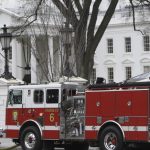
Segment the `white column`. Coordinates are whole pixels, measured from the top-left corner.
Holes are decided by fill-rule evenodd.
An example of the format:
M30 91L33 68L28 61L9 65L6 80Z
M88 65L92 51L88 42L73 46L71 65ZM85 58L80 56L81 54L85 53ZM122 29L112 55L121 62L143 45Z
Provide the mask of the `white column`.
M24 69L20 67L24 67L25 65L23 62L23 55L21 43L16 40L15 41L14 47L12 47L12 50L14 54L13 53L14 56L12 57L14 57L12 61L13 61L12 64L13 65L12 68L14 70L11 70L15 72L13 73L16 73L16 77L14 74L14 78L15 77L18 79L22 80L24 76Z
M16 67L17 63L17 52L16 39L13 39L11 43L12 49L12 74L15 78L17 75L17 65Z
M31 52L31 83L37 83L37 64L36 59L34 55L34 50L36 50L36 46L35 39L34 37L31 37L31 45L32 43L31 49L32 47Z
M50 77L52 74L51 70L52 72L53 70L52 66L53 68L55 64L54 65L54 61L53 58L54 60L53 55L53 37L50 37L49 35L48 42L49 49L48 54L48 66ZM50 80L51 80L51 79L50 78Z

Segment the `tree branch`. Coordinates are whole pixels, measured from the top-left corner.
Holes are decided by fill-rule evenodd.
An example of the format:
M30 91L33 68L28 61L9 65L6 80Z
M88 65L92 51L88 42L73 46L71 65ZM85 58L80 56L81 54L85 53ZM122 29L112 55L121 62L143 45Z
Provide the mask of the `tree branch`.
M63 3L58 0L52 0L52 1L60 11L66 19L67 16L68 18L67 12L67 8L62 4Z
M19 26L19 28L13 30L12 33L16 32L16 31L20 30L20 35L23 31L24 33L24 31L26 28L27 27L37 20L38 15L38 11L41 5L44 0L39 0L39 1L35 10L34 13L28 16L23 24L24 25ZM28 21L33 17L35 18L31 21Z
M80 20L76 29L76 30L80 29L79 30L82 28L86 28L88 20L89 12L92 1L93 0L85 0L83 6L83 10L82 14L80 18Z
M80 16L81 16L83 9L81 5L79 0L74 0L74 2L79 12Z
M72 1L70 0L63 0L63 1L66 6L68 10L68 20L72 20L70 19L75 18L77 20L78 20L76 14L75 10L72 4Z
M60 11L63 15L65 18L69 18L69 13L67 7L65 7L65 5L61 2L58 0L52 0L52 1ZM78 20L76 16L74 15L71 19L70 17L70 22L75 29L77 26Z
M99 0L95 1L95 2L93 6L92 14L90 20L90 22L88 28L87 39L88 37L87 42L91 40L94 36L95 27L96 23L99 10L99 7L102 1L103 0Z
M119 0L111 0L111 2L108 9L107 10L103 19L100 25L99 26L97 31L92 41L93 41L92 48L92 50L95 50L103 35L112 17L114 13ZM93 53L96 51L91 52Z
M133 18L133 23L134 31L138 31L139 32L143 35L145 34L140 30L136 28L135 19L135 12L134 5L132 0L129 0L132 8Z

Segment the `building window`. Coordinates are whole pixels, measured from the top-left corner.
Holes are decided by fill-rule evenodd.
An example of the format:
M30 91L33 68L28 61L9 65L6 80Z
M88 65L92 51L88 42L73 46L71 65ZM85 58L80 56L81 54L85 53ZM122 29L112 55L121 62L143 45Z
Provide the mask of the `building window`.
M108 70L108 82L110 83L114 82L114 71L113 67L109 67Z
M131 52L131 39L132 38L128 37L126 38L125 39L125 46L126 52Z
M150 41L149 36L144 36L144 51L150 51Z
M150 66L144 66L144 73L146 73L150 72Z
M126 75L126 80L131 78L132 76L132 68L130 67L125 67Z
M108 53L111 54L113 53L113 39L107 39L107 41Z
M43 103L44 99L44 92L41 90L35 90L34 93L34 102L37 103Z
M91 83L93 83L94 84L96 80L96 70L97 69L93 68L92 73Z

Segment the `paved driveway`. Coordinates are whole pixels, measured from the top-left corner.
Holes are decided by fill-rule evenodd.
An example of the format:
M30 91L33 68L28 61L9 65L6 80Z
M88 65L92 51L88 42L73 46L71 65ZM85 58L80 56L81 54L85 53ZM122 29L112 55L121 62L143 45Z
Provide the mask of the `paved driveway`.
M0 139L0 149L3 148L7 148L13 146L14 144L11 139L1 138ZM141 148L137 147L138 148L133 148L133 147L125 149L123 150L150 150L150 144L148 149L148 147L142 147L140 144ZM89 150L99 150L99 148L96 148L90 147ZM18 148L12 149L15 150L21 150L21 147L16 147ZM65 150L62 148L55 148L55 150Z
M12 141L11 139L1 138L0 137L0 141L1 145L0 143L0 149L3 148L7 148L15 145ZM55 150L63 150L63 148L55 148ZM90 148L90 150L98 150L98 148ZM17 148L14 149L16 150L21 150L21 147L17 147Z

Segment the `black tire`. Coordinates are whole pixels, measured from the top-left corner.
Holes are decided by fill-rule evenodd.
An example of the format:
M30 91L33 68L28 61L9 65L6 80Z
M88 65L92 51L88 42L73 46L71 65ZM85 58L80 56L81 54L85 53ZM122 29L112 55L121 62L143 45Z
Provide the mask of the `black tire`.
M123 139L121 131L116 127L114 126L109 126L107 127L103 130L102 131L100 134L99 142L100 150L122 150L123 148Z
M43 144L42 139L41 141L41 136L39 131L38 128L37 128L33 126L29 127L28 127L23 130L21 134L20 139L21 146L23 150L42 150Z

